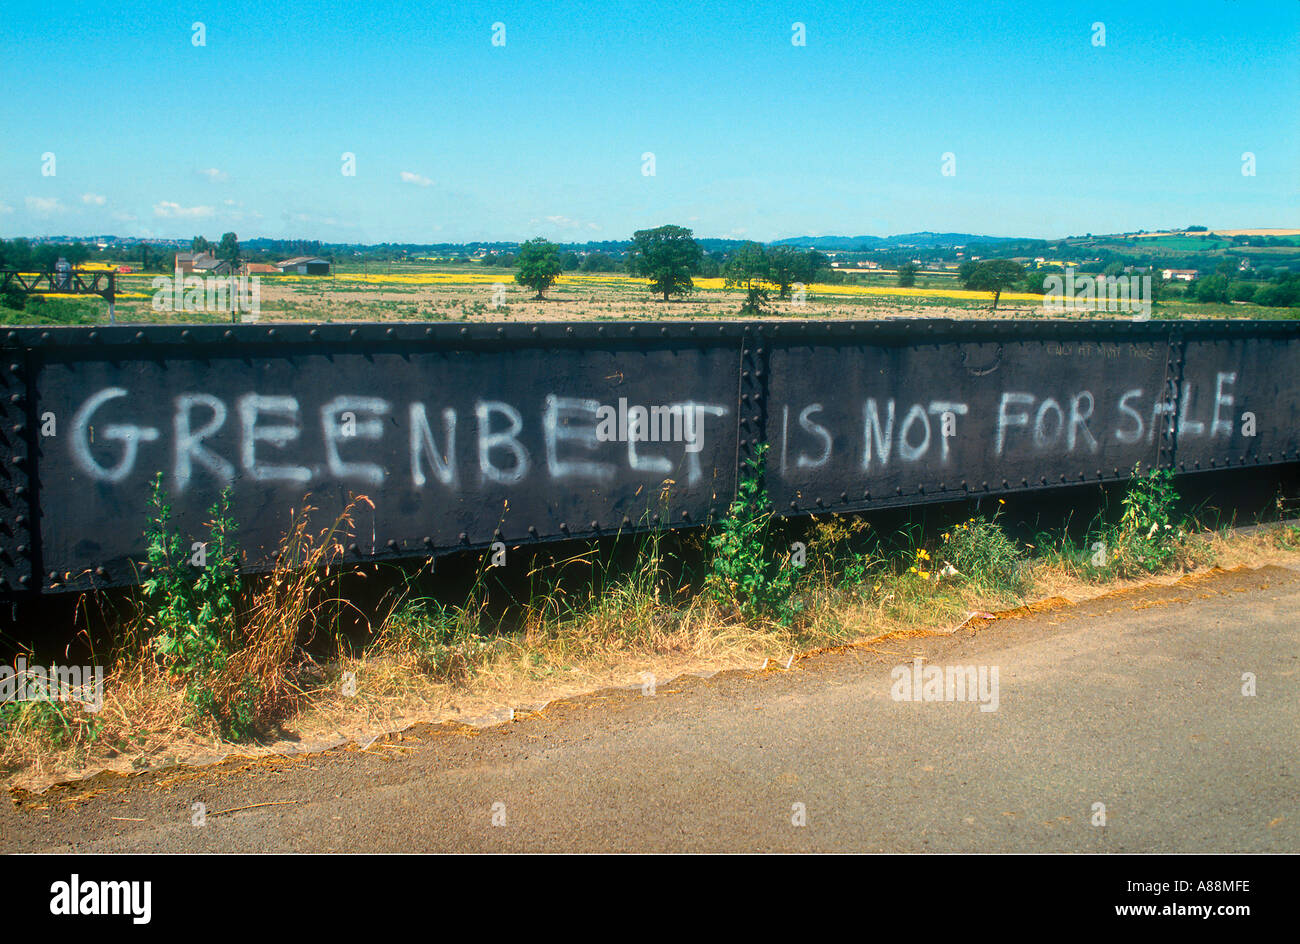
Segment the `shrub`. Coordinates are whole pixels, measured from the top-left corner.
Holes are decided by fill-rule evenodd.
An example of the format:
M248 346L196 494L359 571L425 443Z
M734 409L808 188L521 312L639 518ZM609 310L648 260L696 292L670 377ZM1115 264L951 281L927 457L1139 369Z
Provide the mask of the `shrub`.
M1025 590L1027 581L1023 565L1024 552L1007 535L997 520L998 512L991 519L982 516L973 517L951 528L943 534L938 554L942 561L952 565L967 581L976 586L1017 595Z
M799 608L793 598L797 580L788 557L778 557L769 548L769 526L772 514L763 479L764 444L756 456L747 460L737 490L737 497L709 541L713 555L704 588L711 599L725 609L731 609L748 618L771 619L781 625L790 625Z
M1169 469L1153 469L1143 477L1135 466L1134 474L1122 502L1124 510L1118 527L1111 532L1112 567L1117 574L1125 576L1143 572L1155 573L1182 562L1188 535L1182 519L1174 519L1173 508L1179 497L1173 485L1173 472Z

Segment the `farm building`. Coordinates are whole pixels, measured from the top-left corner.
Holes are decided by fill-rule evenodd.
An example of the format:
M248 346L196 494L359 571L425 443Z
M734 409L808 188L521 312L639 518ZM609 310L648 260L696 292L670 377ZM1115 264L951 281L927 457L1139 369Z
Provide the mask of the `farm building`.
M276 266L265 263L245 263L241 268L240 275L251 275L272 274L279 271Z
M1197 276L1199 270L1171 269L1163 269L1161 275L1165 281L1193 281Z
M230 275L232 267L228 262L220 260L208 253L202 252L198 253L176 253L174 267L177 272L187 275L196 272L218 275Z
M233 267L229 261L221 260L209 255L194 259L193 269L197 272L220 276L231 275L233 271Z
M295 257L275 264L277 268L281 273L311 275L328 275L330 271L330 263L326 260L316 257Z

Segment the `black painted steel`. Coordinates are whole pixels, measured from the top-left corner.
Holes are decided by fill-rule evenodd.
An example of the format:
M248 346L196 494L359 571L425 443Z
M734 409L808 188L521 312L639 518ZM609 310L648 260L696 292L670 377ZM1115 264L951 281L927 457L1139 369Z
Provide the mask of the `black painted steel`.
M734 494L739 465L768 444L768 487L780 515L857 510L1123 479L1139 464L1190 472L1300 460L1300 328L1280 322L963 321L902 320L882 322L774 322L492 325L278 324L13 329L0 337L0 593L128 584L138 578L150 483L161 472L178 528L200 540L209 508L227 483L250 568L267 567L294 509L309 501L322 525L360 495L349 552L353 559L424 557L472 547L597 536L658 526L695 526L723 513ZM646 410L645 442L634 437L638 406Z

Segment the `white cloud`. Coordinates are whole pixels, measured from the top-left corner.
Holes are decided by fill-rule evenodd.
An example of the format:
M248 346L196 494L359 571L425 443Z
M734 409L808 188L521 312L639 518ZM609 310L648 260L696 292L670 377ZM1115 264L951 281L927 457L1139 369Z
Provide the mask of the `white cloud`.
M13 212L13 208L6 204L0 202L0 214L7 214Z
M400 176L402 182L417 185L423 187L428 187L432 185L432 180L419 174L407 171L401 171Z
M81 198L82 202L87 205L102 206L106 205L106 199L104 196L91 193L84 193Z
M594 222L584 222L561 215L551 215L544 218L546 222L557 228L569 230L582 229L597 231L602 228ZM536 225L541 221L535 218L530 221L530 225Z
M28 210L40 214L49 214L63 210L63 206L57 198L27 197L25 201Z
M154 205L153 210L155 216L166 218L205 218L213 215L214 209L210 206L183 207L173 201L163 201Z
M206 177L213 182L220 182L228 179L228 174L214 167L199 170L198 173Z
M340 221L333 217L322 217L300 212L282 214L282 219L287 223L294 223L315 224L331 226L340 225Z
M123 222L135 222L138 218L135 214L118 211L112 214L112 218L116 221Z

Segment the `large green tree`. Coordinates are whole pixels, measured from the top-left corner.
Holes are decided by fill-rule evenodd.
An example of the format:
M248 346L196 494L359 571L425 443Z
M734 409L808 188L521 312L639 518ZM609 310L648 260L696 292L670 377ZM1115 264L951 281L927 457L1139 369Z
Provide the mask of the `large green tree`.
M964 279L965 288L972 290L993 292L994 296L991 310L996 312L996 307L1002 291L1024 279L1024 269L1022 265L1006 259L980 260L969 272L969 276Z
M227 262L231 265L232 269L238 266L240 261L240 249L237 236L234 232L226 232L222 237L216 251L217 258Z
M767 280L776 285L781 299L789 298L793 283L798 282L808 283L812 281L809 255L789 246L777 246L767 251L768 269Z
M563 263L557 246L544 238L537 237L522 244L516 259L517 271L515 277L516 282L533 290L537 299L542 299L546 290L552 285L563 270Z
M665 302L672 295L684 295L695 289L691 276L699 270L702 253L690 229L674 225L665 225L654 229L640 230L633 234L633 246L630 252L629 270L632 274L649 279L651 291L663 295Z

